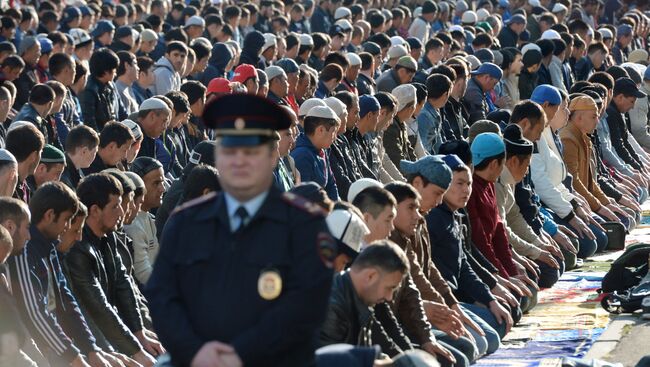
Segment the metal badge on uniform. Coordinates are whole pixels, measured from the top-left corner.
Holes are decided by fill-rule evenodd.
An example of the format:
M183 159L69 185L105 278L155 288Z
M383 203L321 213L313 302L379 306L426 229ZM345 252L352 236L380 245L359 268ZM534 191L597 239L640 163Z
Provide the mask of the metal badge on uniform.
M267 269L262 271L258 280L258 292L261 297L266 300L273 300L277 298L281 294L282 290L282 279L279 272L274 269Z
M245 120L241 118L237 118L234 123L234 126L236 130L241 130L245 129L246 125Z

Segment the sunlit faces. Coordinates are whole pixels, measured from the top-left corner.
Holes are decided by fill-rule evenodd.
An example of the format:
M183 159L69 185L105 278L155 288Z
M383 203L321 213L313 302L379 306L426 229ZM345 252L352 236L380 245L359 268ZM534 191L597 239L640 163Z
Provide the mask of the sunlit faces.
M83 228L85 221L86 216L82 215L77 215L71 222L70 227L65 230L61 235L59 244L57 246L57 250L62 253L68 252L74 245L76 243L82 239Z
M408 236L413 236L419 222L422 217L420 214L420 198L408 198L397 204L397 209L396 216L394 220L394 225L397 230Z
M364 269L365 284L358 291L360 297L367 306L373 306L380 303L392 301L394 294L401 284L403 278L403 274L399 272L388 273L378 268Z
M367 242L384 239L387 239L394 228L394 220L396 216L396 208L391 205L385 207L376 217L369 213L364 213L364 220L370 231L370 234L366 238Z
M451 210L457 210L466 206L472 192L472 178L468 170L453 171L452 181L449 188L444 195L444 200Z

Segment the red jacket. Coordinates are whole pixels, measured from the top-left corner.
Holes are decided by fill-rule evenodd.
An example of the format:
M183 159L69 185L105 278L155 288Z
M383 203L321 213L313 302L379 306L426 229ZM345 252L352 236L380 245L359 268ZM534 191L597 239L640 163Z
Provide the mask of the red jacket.
M494 183L489 182L474 174L473 176L472 193L467 205L471 225L472 239L476 246L493 265L498 268L501 275L507 278L519 274L513 260L504 224L498 212L495 189Z

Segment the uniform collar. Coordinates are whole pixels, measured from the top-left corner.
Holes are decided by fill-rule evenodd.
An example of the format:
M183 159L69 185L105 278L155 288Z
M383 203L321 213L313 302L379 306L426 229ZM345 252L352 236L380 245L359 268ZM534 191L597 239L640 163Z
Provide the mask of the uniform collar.
M228 217L231 218L235 217L235 212L241 205L245 208L250 218L254 217L259 210L263 204L269 192L266 191L245 202L241 202L237 201L234 197L224 191L224 196Z

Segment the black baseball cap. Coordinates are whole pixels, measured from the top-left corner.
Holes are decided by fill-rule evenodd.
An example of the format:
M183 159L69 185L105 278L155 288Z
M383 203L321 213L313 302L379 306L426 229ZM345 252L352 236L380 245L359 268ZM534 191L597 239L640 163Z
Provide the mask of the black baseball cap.
M629 78L624 77L616 80L614 88L614 95L622 94L626 96L633 96L639 98L644 98L648 96L645 93L639 90L636 84L633 80Z

